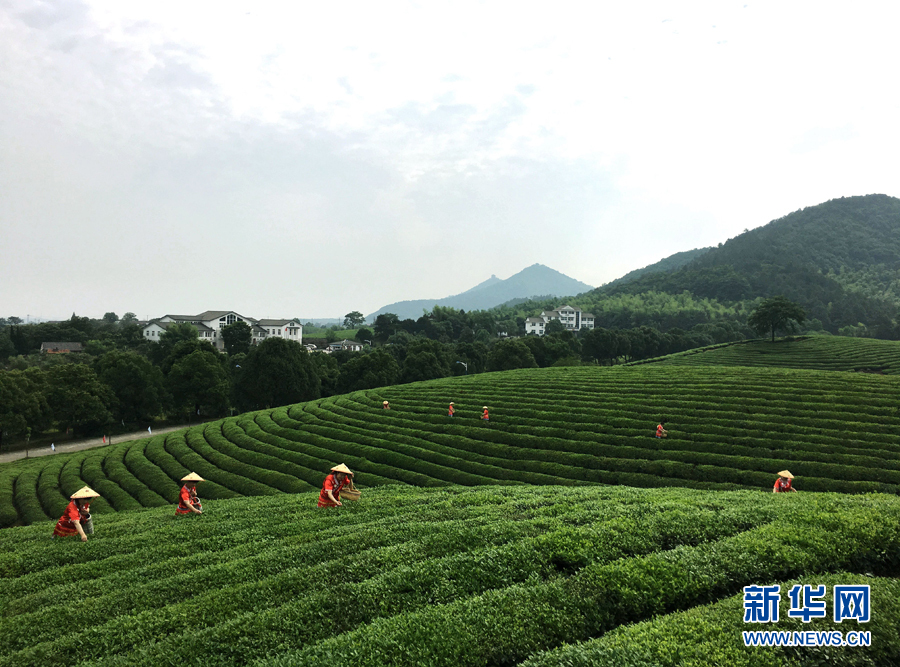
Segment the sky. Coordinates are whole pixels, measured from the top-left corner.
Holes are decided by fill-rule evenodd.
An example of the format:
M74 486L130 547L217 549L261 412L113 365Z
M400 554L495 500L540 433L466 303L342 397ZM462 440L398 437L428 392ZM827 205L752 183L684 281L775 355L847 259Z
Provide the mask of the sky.
M896 2L561 2L284 2L250 1L0 0L0 316L51 319L133 312L139 319L226 309L254 318L337 318L407 299L438 298L462 292L495 274L502 279L538 262L595 287L677 252L716 244L796 210L843 196L900 193L900 90L897 86Z

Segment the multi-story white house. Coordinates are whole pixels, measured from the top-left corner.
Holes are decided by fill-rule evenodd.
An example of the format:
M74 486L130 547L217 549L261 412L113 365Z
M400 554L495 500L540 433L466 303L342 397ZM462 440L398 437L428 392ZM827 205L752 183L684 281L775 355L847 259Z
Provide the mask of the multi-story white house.
M243 316L233 311L206 311L197 315L167 315L150 321L142 330L144 337L152 341L158 342L161 335L170 325L185 323L191 324L197 329L200 340L208 341L221 351L225 348L221 335L221 328L237 322L245 322L251 327L253 344L258 344L267 338L273 336L285 338L302 344L302 325L298 319L268 319L258 320Z
M578 331L585 329L594 329L595 315L585 312L578 308L565 305L551 311L543 311L540 316L526 318L525 323L526 334L533 333L540 336L544 335L546 324L553 320L559 320L567 330Z

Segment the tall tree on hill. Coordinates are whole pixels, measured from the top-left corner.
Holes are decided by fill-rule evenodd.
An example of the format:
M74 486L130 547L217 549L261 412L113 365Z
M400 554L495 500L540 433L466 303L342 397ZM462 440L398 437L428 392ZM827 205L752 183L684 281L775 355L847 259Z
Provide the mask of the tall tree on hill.
M804 309L797 304L792 302L783 296L776 296L765 300L751 313L748 319L748 325L761 335L770 332L773 343L776 330L789 330L795 321L799 325L807 318Z
M347 314L346 313L343 323L343 327L346 329L351 329L360 327L361 325L365 323L365 317L360 311L353 311Z

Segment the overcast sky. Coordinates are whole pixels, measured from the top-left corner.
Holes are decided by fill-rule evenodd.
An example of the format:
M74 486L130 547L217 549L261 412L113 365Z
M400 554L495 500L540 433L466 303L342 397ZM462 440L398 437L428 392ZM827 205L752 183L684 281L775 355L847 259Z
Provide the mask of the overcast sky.
M140 318L230 309L250 317L341 317L352 309L368 313L397 300L448 297L495 275L503 279L537 262L596 286L679 251L716 244L786 214L836 197L874 193L900 194L900 100L896 2L483 2L242 2L83 0L0 0L0 316L59 318L133 312Z

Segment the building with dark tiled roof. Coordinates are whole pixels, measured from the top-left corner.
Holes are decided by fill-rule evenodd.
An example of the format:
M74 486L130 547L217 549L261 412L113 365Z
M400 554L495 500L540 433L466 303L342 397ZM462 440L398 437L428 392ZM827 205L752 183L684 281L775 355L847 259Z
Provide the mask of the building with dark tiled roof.
M206 311L197 315L168 315L152 320L143 327L142 332L147 340L158 341L163 332L171 325L186 323L193 325L198 330L198 337L213 344L217 349L224 350L224 342L221 336L221 329L236 322L244 322L251 327L252 344L258 344L269 337L279 337L295 341L302 344L302 325L298 319L265 319L259 320L241 315L233 311Z

